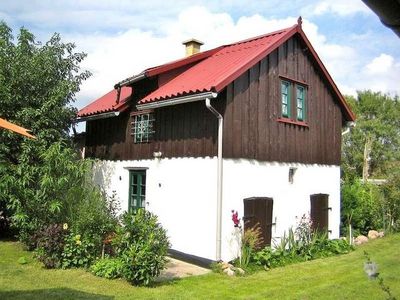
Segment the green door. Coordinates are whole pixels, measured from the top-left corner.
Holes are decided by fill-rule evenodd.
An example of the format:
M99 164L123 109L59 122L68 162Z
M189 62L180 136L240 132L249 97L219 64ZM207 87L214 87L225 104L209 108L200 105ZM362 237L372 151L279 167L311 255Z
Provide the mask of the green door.
M129 206L128 210L131 211L135 211L140 208L144 208L145 206L146 181L146 171L144 170L130 170L129 173Z

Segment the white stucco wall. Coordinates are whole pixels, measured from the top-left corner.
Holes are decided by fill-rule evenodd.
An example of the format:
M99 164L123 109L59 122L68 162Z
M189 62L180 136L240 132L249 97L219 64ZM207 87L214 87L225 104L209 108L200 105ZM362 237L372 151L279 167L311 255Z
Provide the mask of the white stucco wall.
M188 158L158 159L135 161L99 161L96 165L94 175L95 181L102 186L109 195L115 190L120 201L122 209L126 210L128 206L129 178L129 168L147 168L146 177L146 209L157 214L162 225L167 229L173 249L194 255L211 259L215 259L216 233L216 192L217 158ZM224 180L222 220L222 260L231 260L237 253L233 239L233 223L231 219L231 209L237 210L243 217L243 199L256 196L273 198L273 220L277 221L272 231L272 236L276 238L281 237L286 229L296 225L296 218L309 213L310 209L310 195L320 193L329 194L329 205L332 209L329 213L329 228L332 232L330 237L335 238L339 236L340 209L340 168L336 166L330 166L261 162L245 159L224 159ZM288 177L290 167L297 167L293 183L289 183Z

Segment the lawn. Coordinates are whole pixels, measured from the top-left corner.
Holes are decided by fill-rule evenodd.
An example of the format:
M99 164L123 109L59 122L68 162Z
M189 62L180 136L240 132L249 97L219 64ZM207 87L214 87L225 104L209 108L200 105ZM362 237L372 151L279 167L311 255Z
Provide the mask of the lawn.
M23 251L21 245L15 242L0 241L0 299L385 299L385 295L381 290L376 280L369 280L363 270L363 264L365 260L363 252L365 249L370 255L372 260L378 263L380 272L385 284L389 286L394 296L400 300L400 233L378 240L373 241L359 247L352 253L345 255L301 263L268 271L260 271L245 277L232 278L218 274L211 274L177 280L149 288L131 286L123 280L108 280L96 277L83 270L45 270L32 257L31 253ZM25 264L17 263L20 257L25 257L29 263Z

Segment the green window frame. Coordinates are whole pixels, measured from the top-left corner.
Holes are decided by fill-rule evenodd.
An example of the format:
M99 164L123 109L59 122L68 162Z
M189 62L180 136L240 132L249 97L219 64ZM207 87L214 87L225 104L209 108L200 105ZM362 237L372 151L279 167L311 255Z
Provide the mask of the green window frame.
M149 142L153 140L154 130L154 113L150 112L148 113L136 114L131 117L133 117L133 121L131 123L131 129L132 127L131 135L132 135L134 139L134 143L145 143Z
M305 112L306 106L305 108L306 91L305 87L300 85L296 85L296 104L297 120L302 121L306 120L305 119Z
M129 170L129 191L128 212L134 212L141 208L145 208L146 192L146 170Z
M281 102L282 116L288 118L290 118L290 97L291 99L290 94L291 83L287 81L283 81L282 79L281 84Z

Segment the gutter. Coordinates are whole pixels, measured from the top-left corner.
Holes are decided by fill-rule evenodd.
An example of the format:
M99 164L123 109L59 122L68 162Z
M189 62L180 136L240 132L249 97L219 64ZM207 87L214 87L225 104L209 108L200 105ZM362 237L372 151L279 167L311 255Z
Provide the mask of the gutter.
M133 83L141 80L147 77L145 72L143 72L139 74L126 79L119 82L114 86L115 89L120 88L124 86L127 86Z
M346 126L345 124L346 129L342 132L342 136L343 136L349 133L353 127L354 128L356 125L356 123L354 122L346 122Z
M216 261L221 261L221 253L222 219L222 203L223 181L223 159L222 155L223 137L223 118L221 114L211 105L209 96L205 100L206 107L217 117L218 121L218 152L217 183L217 209L216 244ZM217 95L216 93L214 99Z
M206 93L201 93L187 96L177 97L166 100L153 102L149 103L139 104L136 106L138 110L142 110L153 109L168 106L175 105L192 102L208 99L206 98L216 98L218 94L214 92L204 92Z
M76 123L86 121L100 119L112 117L115 117L119 115L121 113L118 111L116 112L108 112L100 114L92 115L88 116L78 117L76 119Z

